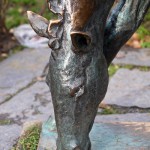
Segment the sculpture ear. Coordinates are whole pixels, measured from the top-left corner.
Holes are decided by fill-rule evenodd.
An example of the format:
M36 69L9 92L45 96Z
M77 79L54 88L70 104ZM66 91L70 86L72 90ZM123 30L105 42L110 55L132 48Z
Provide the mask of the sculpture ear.
M33 12L29 11L27 11L27 15L29 20L29 22L35 32L40 36L44 37L49 38L48 31L47 33L49 22L49 21L41 16Z

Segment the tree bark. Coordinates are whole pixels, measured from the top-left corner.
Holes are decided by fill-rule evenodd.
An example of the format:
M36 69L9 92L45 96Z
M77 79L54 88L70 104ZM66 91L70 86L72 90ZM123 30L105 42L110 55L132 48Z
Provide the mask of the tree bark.
M9 34L9 30L7 28L5 23L6 11L8 7L8 0L0 0L0 54L3 53L7 53L11 48L15 46L17 42L15 41L17 40L12 39L13 36L10 32Z
M48 3L51 11L58 14L58 20L51 20L49 21L42 17L32 12L28 12L28 17L32 27L41 36L47 37L49 40L49 45L52 50L49 66L49 72L47 78L47 83L51 90L52 97L58 134L57 145L57 150L90 150L91 146L89 136L97 111L99 104L103 99L106 93L108 84L108 67L112 60L126 40L130 38L141 22L149 6L149 0L120 0L113 11L109 16L109 13L115 1L115 0L61 0L49 0ZM106 19L110 16L108 20Z
M1 0L0 3L0 32L1 36L5 36L5 34L8 34L8 31L5 25L5 17L6 13L5 15L8 4L8 1L6 0Z

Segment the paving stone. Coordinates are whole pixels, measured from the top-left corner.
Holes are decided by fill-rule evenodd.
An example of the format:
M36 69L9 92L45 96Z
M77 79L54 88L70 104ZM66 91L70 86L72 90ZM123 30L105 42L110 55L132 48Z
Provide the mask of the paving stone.
M9 150L13 147L12 146L16 141L20 134L22 124L28 121L43 121L48 120L49 116L54 116L52 103L51 99L51 95L49 91L49 89L45 82L36 82L36 83L21 92L15 96L9 101L5 102L4 104L0 105L0 120L1 122L10 121L11 124L14 124L12 125L6 125L0 126L0 150Z
M150 136L150 123L138 122L132 122L134 123L128 122L100 122L94 124L92 130L90 134L91 143L92 145L91 150L121 150L119 149L126 150L131 150L129 149L136 150L140 150L142 149L147 150L150 148L150 144L149 140ZM51 121L51 119L45 123L42 127L42 130L38 148L38 150L55 150L56 148L57 131L52 119Z
M40 121L45 120L51 115L53 115L53 109L50 92L49 93L49 89L45 82L38 82L36 83L30 87L24 90L14 97L9 101L1 105L0 106L0 115L3 120L10 120L14 123L21 125L23 123L27 121L42 120Z
M97 115L95 119L95 123L106 122L150 122L150 113L128 113L126 114L120 114L104 115Z
M117 72L112 78L110 81L108 89L108 91L104 100L104 103L112 105L115 105L127 107L132 107L136 106L142 108L150 108L150 72L145 72L137 70L119 69Z
M146 66L150 67L150 49L138 49L124 48L118 53L118 57L115 58L113 62L113 64L120 64L131 65L142 66Z
M13 124L15 125L0 126L0 150L11 150L14 144L16 144L18 138L21 132L21 128L22 129L19 125Z
M149 150L150 148L150 144L149 140L150 136L150 123L139 123L133 122L135 123L127 122L121 122L117 123L105 122L107 123L103 123L95 124L92 129L90 136L92 142L92 146L91 150Z
M33 78L37 77L41 75L49 59L50 53L50 49L26 49L21 52L17 53L0 63L0 103L4 102L5 100L15 93L20 89L26 86L30 83L32 82Z

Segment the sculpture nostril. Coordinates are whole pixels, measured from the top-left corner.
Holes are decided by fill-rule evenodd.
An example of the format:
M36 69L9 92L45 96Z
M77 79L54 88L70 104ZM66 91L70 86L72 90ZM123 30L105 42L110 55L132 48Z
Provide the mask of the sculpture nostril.
M91 44L91 37L87 34L84 32L71 32L71 37L73 46L77 49L74 51L79 52L86 52L89 50L87 50L89 45Z
M87 47L88 43L87 39L83 36L81 36L77 35L75 38L76 44L80 47L78 48Z

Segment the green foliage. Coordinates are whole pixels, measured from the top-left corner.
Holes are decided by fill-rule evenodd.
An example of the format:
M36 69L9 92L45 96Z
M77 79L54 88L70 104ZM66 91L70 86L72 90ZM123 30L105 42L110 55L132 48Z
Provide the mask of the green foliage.
M142 40L143 39L145 39L143 38L147 35L150 35L150 31L143 26L141 25L137 31L137 32Z
M31 0L33 1L29 0L11 0L11 3L16 4L20 3L18 4L29 5L35 5L36 4L36 0Z
M9 3L9 7L6 14L6 25L8 29L15 27L21 24L28 23L27 15L26 14L27 10L30 10L35 12L36 13L40 13L42 11L43 14L42 15L48 19L56 18L56 16L52 13L49 11L48 7L45 7L45 3L46 1L42 0L44 1L34 0L11 0ZM44 11L42 10L43 8L44 10Z
M20 4L27 5L35 5L36 4L36 0L11 0L11 3L15 4L19 4L18 3Z
M143 48L150 48L150 42L143 42L142 45Z
M148 21L149 23L150 19L150 8L145 16L143 23L144 27L146 24L144 24Z
M6 17L6 25L8 29L13 28L11 27L15 27L23 23L27 23L28 22L27 19L26 19L24 14L22 14L22 9L18 7L12 7L8 9L7 14L8 17Z
M142 24L137 31L138 35L139 33L140 38L142 41L141 47L142 46L144 48L150 48L150 41L145 38L150 37L150 8L148 12L146 15Z

